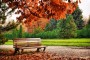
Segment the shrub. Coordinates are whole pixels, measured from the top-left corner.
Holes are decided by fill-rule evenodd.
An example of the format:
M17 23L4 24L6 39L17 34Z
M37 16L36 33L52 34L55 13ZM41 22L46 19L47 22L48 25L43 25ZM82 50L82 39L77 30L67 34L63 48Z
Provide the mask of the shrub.
M4 34L0 34L0 44L4 44L7 40L3 35Z
M88 23L82 30L77 31L78 37L83 38L90 38L90 17Z
M31 35L33 35L27 32L23 32L22 37L25 38L31 38Z
M41 27L39 27L34 29L34 34L36 34L44 31L43 30Z
M34 37L46 39L49 38L47 39L57 38L57 31L55 30L51 31L42 32L35 35L37 36Z

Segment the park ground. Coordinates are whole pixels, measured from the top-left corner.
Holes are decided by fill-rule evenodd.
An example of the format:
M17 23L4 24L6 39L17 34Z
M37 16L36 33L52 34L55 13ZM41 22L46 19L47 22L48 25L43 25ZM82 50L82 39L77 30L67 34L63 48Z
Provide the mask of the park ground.
M76 59L77 60L77 59L79 60L81 59L78 59L79 58L78 57L83 59L86 60L90 60L90 39L42 39L42 43L43 45L47 45L47 49L46 49L45 53L40 52L39 56L40 55L44 55L48 57L49 58L51 58L47 56L50 56L54 58L53 60L61 60L59 58L61 58L63 59L62 60L66 60L64 59L63 58L68 57L71 57L71 58L70 59L68 59L70 58L67 58L67 60L73 60L73 59L71 59L72 58L73 56L73 58L77 58ZM14 51L13 45L13 41L12 40L7 40L9 41L4 44L5 45L0 45L0 49L5 50ZM24 51L26 54L32 52L32 51L36 51L36 49L25 49L25 51ZM37 53L33 54L36 56L39 54ZM52 53L55 55L46 55L49 54ZM23 54L26 56L29 56L27 55ZM57 58L59 59L56 59Z

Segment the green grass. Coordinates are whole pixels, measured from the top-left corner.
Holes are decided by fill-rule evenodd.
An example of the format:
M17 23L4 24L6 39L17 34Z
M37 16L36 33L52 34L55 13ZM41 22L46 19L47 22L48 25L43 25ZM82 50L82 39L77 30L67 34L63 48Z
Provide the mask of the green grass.
M87 39L42 39L42 43L43 45L52 46L78 46L82 47L85 46L83 47L88 46L90 46L90 39L89 38ZM12 45L14 43L12 42L14 41L10 40L4 44L8 45Z
M13 40L7 40L9 41L5 42L5 45L13 45Z

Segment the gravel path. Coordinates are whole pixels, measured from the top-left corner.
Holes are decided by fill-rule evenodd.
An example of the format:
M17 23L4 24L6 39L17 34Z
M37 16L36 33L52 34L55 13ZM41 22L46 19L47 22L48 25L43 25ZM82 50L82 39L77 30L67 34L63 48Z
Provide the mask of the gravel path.
M54 52L62 56L71 56L84 57L88 57L86 56L90 57L90 49L85 49L77 47L69 47L57 46L48 46L47 50L46 51L51 52L55 53Z
M61 56L70 56L83 57L90 57L90 49L88 49L77 47L72 47L58 46L48 46L46 50L46 52L55 53ZM0 45L0 49L10 49L14 50L12 45Z

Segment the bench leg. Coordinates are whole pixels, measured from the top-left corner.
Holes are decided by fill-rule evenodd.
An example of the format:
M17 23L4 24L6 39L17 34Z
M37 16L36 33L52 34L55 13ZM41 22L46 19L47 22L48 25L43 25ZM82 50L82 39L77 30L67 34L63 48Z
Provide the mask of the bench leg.
M21 49L21 53L23 53L24 49Z
M40 48L37 48L37 52L39 52Z
M43 51L47 50L46 49L46 47L44 47Z
M19 52L19 48L15 48L15 50L14 54L17 54L15 53Z

